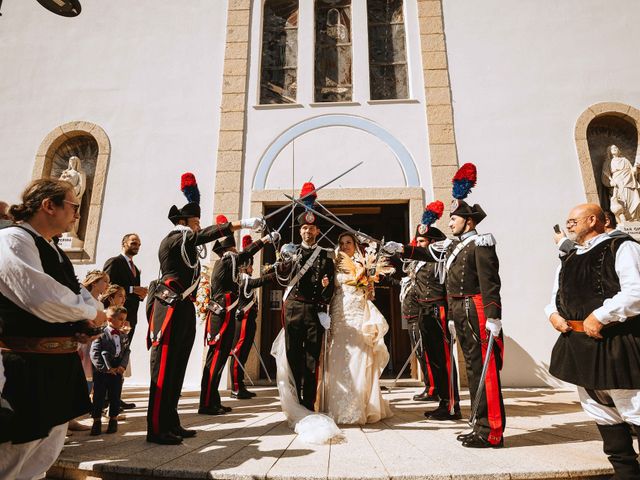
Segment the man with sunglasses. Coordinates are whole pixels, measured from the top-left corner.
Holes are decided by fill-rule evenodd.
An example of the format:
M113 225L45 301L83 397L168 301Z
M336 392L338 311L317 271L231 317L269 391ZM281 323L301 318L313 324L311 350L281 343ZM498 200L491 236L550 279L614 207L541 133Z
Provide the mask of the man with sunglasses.
M612 236L605 232L605 214L599 206L594 204L581 204L572 209L566 222L567 237L578 245L561 258L561 264L557 272L550 304L545 308L545 312L554 328L561 333L552 351L549 373L562 380L577 385L580 401L586 413L595 420L603 440L603 448L614 468L616 479L640 479L640 469L633 446L631 427L640 435L640 245L629 236Z
M82 366L77 351L79 341L87 342L92 329L106 320L102 307L78 281L70 260L55 243L55 237L70 230L79 217L78 212L79 205L71 184L61 180L41 179L31 183L22 194L22 204L11 206L10 213L18 225L0 229L0 345L7 383L0 384L3 407L9 406L14 415L0 426L0 456L0 478L40 478L55 461L62 448L69 421L89 412L90 403Z

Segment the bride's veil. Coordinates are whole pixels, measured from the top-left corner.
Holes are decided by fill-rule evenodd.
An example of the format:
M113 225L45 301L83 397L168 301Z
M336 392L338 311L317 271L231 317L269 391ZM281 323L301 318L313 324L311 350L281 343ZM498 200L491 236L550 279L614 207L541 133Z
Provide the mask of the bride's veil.
M276 378L282 409L291 428L293 428L303 442L313 444L323 444L328 443L333 439L343 439L343 434L332 419L324 414L312 412L299 403L293 374L289 365L286 353L285 331L284 327L279 333L272 346L271 355L275 358L277 367Z

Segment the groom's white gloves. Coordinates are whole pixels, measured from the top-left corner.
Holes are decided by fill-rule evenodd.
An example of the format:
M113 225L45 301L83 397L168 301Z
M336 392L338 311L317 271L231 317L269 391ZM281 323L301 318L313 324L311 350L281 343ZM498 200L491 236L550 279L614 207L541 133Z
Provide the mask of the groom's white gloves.
M324 312L319 312L318 315L319 320L321 324L325 330L329 330L331 323L331 319L328 313Z
M486 320L486 324L485 328L495 337L499 335L502 328L502 324L500 319L495 319L489 318Z
M384 245L383 250L384 252L390 254L388 255L393 255L397 253L402 253L404 250L404 246L402 243L391 241L389 241Z
M257 217L250 217L252 218L242 219L240 221L241 228L252 229L250 230L259 231L263 230L265 226L265 222L263 218Z

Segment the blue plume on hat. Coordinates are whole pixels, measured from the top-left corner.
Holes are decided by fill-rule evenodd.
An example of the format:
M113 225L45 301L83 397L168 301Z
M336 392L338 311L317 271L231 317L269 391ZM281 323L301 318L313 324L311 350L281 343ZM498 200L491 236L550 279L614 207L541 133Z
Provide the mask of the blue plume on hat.
M199 204L200 202L200 193L195 177L193 173L188 172L181 175L181 190L185 196L188 202L191 202Z
M317 195L315 192L316 189L313 183L309 182L304 183L300 193L300 199L303 204L308 208L314 208Z
M477 180L477 171L475 165L471 163L466 163L457 171L452 180L453 186L452 195L455 199L462 200L466 198L476 184Z

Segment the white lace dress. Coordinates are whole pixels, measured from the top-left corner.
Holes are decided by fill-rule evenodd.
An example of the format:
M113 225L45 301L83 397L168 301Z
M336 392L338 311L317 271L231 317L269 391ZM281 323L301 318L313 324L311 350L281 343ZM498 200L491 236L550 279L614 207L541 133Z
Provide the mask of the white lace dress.
M331 322L331 332L328 344L325 377L319 388L324 388L326 412L338 424L358 424L373 423L392 415L388 402L383 398L380 388L380 377L389 360L389 354L384 341L384 337L388 330L388 325L384 317L371 301L366 299L366 289L346 284L353 277L345 273L336 273L336 287L330 310Z

